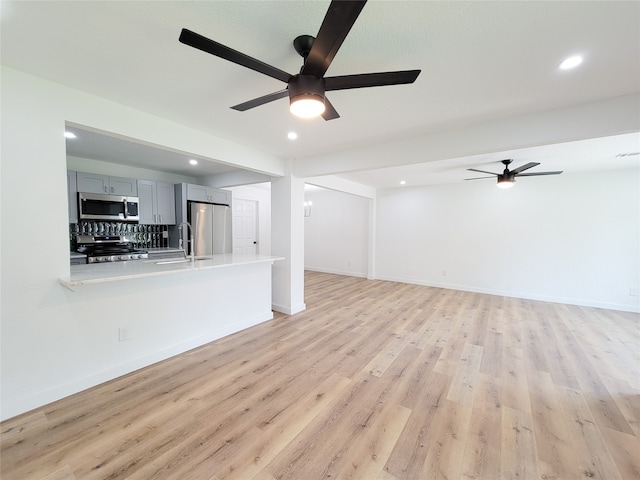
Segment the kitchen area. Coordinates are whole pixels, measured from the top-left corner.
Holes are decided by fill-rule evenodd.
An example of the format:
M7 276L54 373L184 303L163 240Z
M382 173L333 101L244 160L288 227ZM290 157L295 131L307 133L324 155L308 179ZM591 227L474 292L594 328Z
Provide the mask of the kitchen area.
M70 222L69 226L71 265L125 261L172 256L188 255L192 251L200 256L221 253L232 253L231 216L231 191L190 184L175 184L67 170L67 184ZM193 225L197 234L197 244L191 242L192 232L186 232ZM210 208L209 216L200 211L204 208ZM212 220L213 209L217 211L214 224Z
M282 257L268 255L234 254L232 247L232 191L184 182L174 183L67 170L69 273L56 279L57 287L49 286L47 295L32 303L36 308L59 312L49 328L72 331L61 350L47 340L54 334L43 331L42 343L37 349L42 360L34 377L41 376L49 382L22 377L16 378L27 393L4 403L5 411L14 413L65 396L184 352L274 318L272 292L272 268ZM22 324L27 328L31 317L25 317ZM29 290L19 293L24 297L30 295Z
M232 210L232 191L193 183L177 183L67 170L69 275L57 278L69 322L76 323L80 337L66 368L76 379L70 383L62 379L58 380L56 390L42 392L32 399L57 397L135 370L263 322L273 319L272 266L284 258L270 255L233 253ZM91 373L75 360L87 356L92 359ZM112 314L119 311L126 310L127 314ZM80 354L89 348L92 353Z
M162 275L198 269L218 268L251 263L272 263L277 257L254 255L233 255L232 216L232 191L189 183L170 183L67 170L67 184L69 208L70 276L59 281L70 290L82 284L121 280L128 278Z

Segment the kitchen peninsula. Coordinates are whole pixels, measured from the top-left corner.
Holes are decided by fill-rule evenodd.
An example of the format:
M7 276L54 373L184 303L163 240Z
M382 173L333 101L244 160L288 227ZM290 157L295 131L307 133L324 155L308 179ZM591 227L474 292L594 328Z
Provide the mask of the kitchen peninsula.
M198 257L194 260L180 257L162 259L78 265L71 266L69 278L60 278L60 284L71 289L81 285L100 283L182 273L215 269L236 267L241 265L245 266L265 263L271 265L274 261L283 260L282 257L259 255L218 254L205 257Z
M68 266L70 275L57 279L59 288L51 288L49 297L38 299L50 308L63 311L65 321L74 325L77 333L67 339L64 349L60 349L55 362L44 362L42 367L50 377L58 376L48 389L36 390L26 400L30 406L41 405L137 370L272 319L272 265L283 257L261 255L217 254L192 262L182 256L182 263L167 263L181 261L179 257ZM52 322L51 329L59 328L60 322ZM14 412L23 406L9 404ZM62 364L65 369L60 372L57 366Z

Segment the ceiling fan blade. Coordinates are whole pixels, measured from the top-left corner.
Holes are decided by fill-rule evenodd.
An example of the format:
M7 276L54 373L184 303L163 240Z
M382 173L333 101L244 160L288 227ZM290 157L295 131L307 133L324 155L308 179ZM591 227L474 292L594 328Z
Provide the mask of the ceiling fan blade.
M257 98L248 101L231 107L233 109L239 111L244 111L288 96L288 89L285 89Z
M466 170L476 172L483 173L498 176L496 175L500 175L499 174L482 170L471 168ZM485 178L487 178L486 176Z
M287 83L292 76L288 73L221 44L187 29L183 28L179 38L180 42L231 62L245 67L258 72Z
M385 86L389 85L408 84L413 83L422 70L409 70L407 71L401 71L361 74L330 77L325 78L325 91L341 90L368 87Z
M549 172L542 172L530 173L526 173L518 174L518 177L531 176L553 175L555 175L563 173L563 171L551 171Z
M468 178L463 180L470 180L487 179L492 179L495 177L476 177L472 178Z
M510 171L513 174L519 174L523 171L529 169L538 165L541 163L531 162Z
M327 121L335 119L340 118L340 116L331 103L325 96L325 110L322 115L322 116L326 122Z
M313 75L319 78L323 77L332 61L359 15L367 0L349 1L351 0L332 0L322 24L314 41L300 73L303 75Z

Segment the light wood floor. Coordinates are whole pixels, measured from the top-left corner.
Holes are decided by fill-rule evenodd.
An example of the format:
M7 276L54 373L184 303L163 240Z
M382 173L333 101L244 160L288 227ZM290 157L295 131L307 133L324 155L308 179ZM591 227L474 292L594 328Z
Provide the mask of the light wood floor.
M2 423L2 479L174 479L184 480L259 479L427 479L640 479L640 321L637 314L500 297L318 273L306 273L306 311L291 317L283 315L260 325Z

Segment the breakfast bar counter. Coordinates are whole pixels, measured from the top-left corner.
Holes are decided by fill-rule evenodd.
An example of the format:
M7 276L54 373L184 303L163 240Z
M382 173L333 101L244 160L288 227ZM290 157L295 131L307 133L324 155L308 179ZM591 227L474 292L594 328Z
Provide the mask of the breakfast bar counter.
M218 254L191 260L182 256L74 265L54 279L58 284L49 297L37 300L50 305L50 309L63 309L68 322L75 326L78 333L67 341L73 342L75 354L68 359L66 372L73 371L75 381L64 385L58 396L68 395L93 386L270 320L274 319L272 288L274 263L283 257L261 255ZM62 358L66 351L57 356Z
M193 261L189 258L137 260L96 264L74 265L70 266L70 276L66 278L60 278L60 283L66 287L70 288L82 285L149 277L224 268L231 268L236 266L269 263L283 259L283 257L260 255L230 254L218 254L204 257L196 257Z

